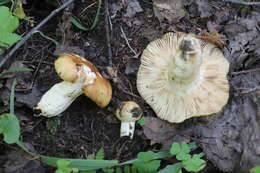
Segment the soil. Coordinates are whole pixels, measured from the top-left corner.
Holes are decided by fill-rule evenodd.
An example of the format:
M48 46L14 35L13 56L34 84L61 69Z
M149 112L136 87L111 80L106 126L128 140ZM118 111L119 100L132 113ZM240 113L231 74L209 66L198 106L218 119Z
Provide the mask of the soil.
M104 148L105 154L105 159L124 161L135 158L139 151L158 150L162 147L159 143L166 142L157 140L144 133L143 127L137 124L135 134L133 139L119 137L120 123L113 114L122 101L132 100L138 103L144 112L145 117L157 117L153 111L140 96L136 88L136 76L140 61L140 55L149 42L170 31L174 31L200 34L204 31L216 30L226 45L222 50L231 64L229 77L232 87L231 95L251 94L254 99L252 109L257 110L251 114L258 114L259 119L259 103L259 89L249 90L260 85L259 71L245 72L247 76L232 77L231 73L260 68L260 43L259 39L260 17L259 8L255 6L244 6L231 4L223 1L215 2L209 0L191 1L184 2L182 7L185 12L182 16L173 16L169 19L166 13L161 13L161 19L153 10L153 2L149 0L131 0L131 2L140 4L141 12L136 7L129 11L123 1L109 0L108 4L110 20L109 25L110 30L109 37L111 44L112 56L109 55L105 18L106 14L104 3L102 5L97 26L92 31L82 31L70 23L71 16L77 17L85 26L90 27L94 19L97 8L97 2L93 0L89 1L81 0L74 3L43 26L41 32L59 42L59 46L38 34L34 34L15 54L5 65L5 69L11 66L18 67L22 66L32 68L33 72L23 72L8 76L0 82L0 113L7 112L10 87L15 77L18 82L16 89L16 103L15 112L21 123L22 138L29 148L38 153L50 156L74 158L85 158L89 155L97 152L100 148ZM42 95L56 83L62 80L57 75L53 67L53 63L60 52L73 52L85 57L97 67L104 77L110 81L113 89L113 95L110 104L105 108L100 108L83 95L77 98L69 108L60 116L54 118L36 117L32 109L40 99ZM46 1L27 0L27 4L24 7L26 14L33 17L36 24L45 18L56 6ZM201 139L196 141L208 155L208 167L201 172L219 172L224 171L233 172L234 168L223 169L220 162L215 162L212 152L207 150L208 146L201 144ZM5 165L15 146L9 146L0 141L0 165ZM26 21L22 21L18 33L27 33L32 27ZM41 172L53 172L53 168L47 166L38 165L36 171ZM201 124L206 126L207 119L186 121L184 126L194 123L199 123L202 130ZM239 105L242 100L230 100L229 104L233 103ZM247 83L246 90L240 89L244 87L243 80ZM191 133L183 132L180 129L180 133L191 135ZM4 172L4 166L0 166L0 171ZM177 138L170 138L171 142ZM12 172L19 173L18 169ZM234 154L235 159L240 158ZM153 145L150 141L156 141ZM260 127L256 122L255 126ZM239 168L235 169L238 173ZM214 136L213 132L209 133Z

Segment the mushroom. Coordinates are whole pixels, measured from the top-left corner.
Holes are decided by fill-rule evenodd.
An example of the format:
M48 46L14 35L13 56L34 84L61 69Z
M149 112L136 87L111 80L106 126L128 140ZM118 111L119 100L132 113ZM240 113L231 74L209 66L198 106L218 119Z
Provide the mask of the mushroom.
M138 104L132 101L124 101L126 102L122 102L118 109L117 109L115 114L117 117L121 122L120 137L126 136L130 136L131 140L133 137L133 136L135 128L135 122L140 119L142 115L142 111Z
M151 42L143 52L141 58L141 63L137 77L137 88L140 94L144 99L153 109L157 115L159 117L170 122L180 123L189 118L193 117L210 115L220 111L227 102L229 95L229 84L226 76L229 70L229 63L220 50L214 45L208 42L198 39L194 34L174 33L167 33L160 39Z
M58 74L64 81L54 85L53 87L44 94L35 109L40 115L48 117L52 117L58 115L68 108L71 103L80 95L83 93L93 101L100 107L104 107L108 105L111 99L112 93L112 89L110 83L105 79L101 75L93 64L82 57L72 53L60 55L55 62L55 68Z

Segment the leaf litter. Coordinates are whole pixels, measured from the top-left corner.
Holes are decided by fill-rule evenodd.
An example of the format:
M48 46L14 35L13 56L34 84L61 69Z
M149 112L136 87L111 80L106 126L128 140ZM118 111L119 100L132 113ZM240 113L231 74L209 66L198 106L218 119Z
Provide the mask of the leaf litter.
M210 29L209 32L199 30L200 34L198 37L217 45L223 48L225 57L227 57L230 63L230 72L228 77L230 82L231 88L229 103L224 107L223 111L213 116L191 119L181 124L172 124L154 117L146 117L143 128L145 136L151 140L151 144L158 143L163 144L163 148L169 148L173 141L185 140L183 141L195 140L201 146L207 157L213 164L221 170L227 172L248 172L249 169L260 163L259 152L260 154L260 119L259 115L260 109L260 98L257 90L252 89L259 87L260 79L260 71L254 71L236 75L232 75L232 72L247 69L253 69L260 66L259 52L260 40L259 19L260 14L257 10L252 12L244 18L240 18L234 17L232 8L223 8L226 3L220 2L216 2L204 0L186 2L188 12L192 10L200 12L197 14L190 14L189 20L193 22L202 22ZM198 14L200 18L191 19ZM245 94L241 91L253 91ZM190 6L196 4L195 9Z
M115 1L110 4L110 17L114 28L112 35L113 52L115 56L115 66L111 67L103 64L107 61L99 55L103 50L104 45L96 44L103 36L98 33L86 34L75 31L71 33L74 37L67 46L69 50L79 50L83 55L84 51L89 58L99 65L98 68L106 70L112 82L116 92L111 104L105 112L97 109L87 101L79 98L78 104L87 109L88 116L82 115L75 103L66 114L78 118L76 119L66 115L61 118L61 124L66 128L59 128L56 135L52 137L48 136L45 125L40 124L37 133L39 137L35 136L33 141L28 140L29 133L23 138L36 146L38 151L43 153L57 151L54 145L58 143L58 152L68 152L75 156L82 156L82 152L93 153L94 145L99 148L104 145L104 141L110 145L104 147L106 152L110 152L110 156L118 150L112 149L112 154L109 150L116 139L114 132L109 135L104 129L119 130L111 124L119 123L116 120L112 123L106 122L106 124L100 121L104 116L113 118L112 111L116 104L125 99L134 99L141 102L140 98L133 97L121 91L117 84L120 79L128 79L134 86L135 82L134 78L140 59L128 58L125 63L120 57L132 54L127 46L119 47L126 41L118 39L120 32L118 23L127 25L124 30L129 41L133 40L142 45L132 45L135 50L141 50L151 41L173 28L179 31L200 33L207 40L222 46L222 42L227 46L223 48L225 55L231 63L229 78L231 84L230 101L221 113L208 117L190 119L181 124L171 124L157 118L148 106L144 104L145 112L152 116L146 116L143 130L146 137L151 140L151 144L162 143L164 149L169 148L173 141L196 141L202 148L206 155L206 158L222 171L229 171L246 172L252 167L260 163L259 157L260 153L260 137L259 96L254 91L244 94L240 92L260 85L260 71L255 71L234 75L232 73L259 67L260 48L259 25L260 15L257 10L253 10L245 17L238 17L236 8L232 8L230 4L220 1L202 0L176 1L176 5L171 1L154 0L149 7L155 11L150 15L146 16L146 1L130 0L132 1ZM27 93L21 93L28 98L22 99L17 91L16 99L28 107L37 101L39 89L41 95L51 85L46 80L47 76L46 71L50 70L48 65L40 71L40 79L41 85L34 85L33 89L36 89L36 93L32 94L35 98L30 99ZM123 144L120 148L121 158L125 159L136 153L129 153L126 148L130 149L134 148L143 149L137 140L121 150ZM31 72L25 75L15 76L26 84L30 84ZM141 33L131 34L133 27L141 26ZM7 79L4 84L7 89L12 79ZM94 40L87 46L81 46L90 40ZM99 130L93 131L92 127L103 127ZM114 138L109 140L105 135ZM133 88L133 94L138 94ZM35 127L36 123L29 126ZM47 145L43 147L45 140ZM51 84L55 83L52 78ZM83 131L84 135L78 132Z

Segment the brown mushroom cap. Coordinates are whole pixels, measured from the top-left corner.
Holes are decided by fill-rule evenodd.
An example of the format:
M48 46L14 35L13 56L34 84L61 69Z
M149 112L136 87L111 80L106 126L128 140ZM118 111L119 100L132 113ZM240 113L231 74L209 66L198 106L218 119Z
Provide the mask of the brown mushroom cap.
M85 83L82 89L85 95L95 102L98 106L103 107L107 106L109 103L111 99L112 95L112 88L109 82L104 78L102 76L98 71L96 67L89 61L82 57L72 53L67 53L59 56L58 58L55 62L55 68L59 76L64 80L68 82L72 82L73 83L79 80L81 80ZM89 78L86 74L86 73L90 75Z
M229 95L229 84L226 76L229 70L229 64L223 54L215 45L196 38L194 35L181 33L168 33L161 38L150 43L144 51L141 58L141 63L137 77L137 87L140 94L153 109L159 117L170 122L181 122L192 117L209 115L220 111L227 102Z
M98 106L102 107L106 107L109 103L111 99L112 95L112 88L109 82L102 77L100 73L97 72L96 74L96 78L94 83L89 85L89 84L84 85L83 90L85 95L93 100Z

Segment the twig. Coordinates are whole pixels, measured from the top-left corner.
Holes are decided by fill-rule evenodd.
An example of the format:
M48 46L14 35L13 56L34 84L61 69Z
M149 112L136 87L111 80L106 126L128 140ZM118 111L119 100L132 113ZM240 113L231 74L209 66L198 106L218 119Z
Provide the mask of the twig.
M257 92L255 93L260 94L260 86L257 86L253 88L237 88L240 90L239 95L242 94L247 94L253 92Z
M2 59L2 61L0 63L0 69L8 59L14 54L16 50L22 46L31 36L45 24L53 17L70 4L76 0L68 0L62 5L58 8L53 11L42 21L28 33L9 51L4 57L1 55L0 54L0 59Z
M80 14L81 18L83 14L88 8L89 8L96 4L96 2L95 2L91 4L84 9L82 11Z
M112 61L112 56L113 58L112 54L111 43L110 36L109 21L109 11L108 4L108 0L105 0L105 23L106 37L108 50L109 66L112 66L113 62Z
M252 72L260 71L260 68L254 68L256 69L243 70L244 71L233 72L230 74L235 75L242 74Z
M259 6L260 4L260 2L247 2L240 0L224 0L227 2L236 3L234 4L248 5L254 5Z
M120 27L123 37L125 40L129 48L135 55L136 56L137 56L137 52L136 54L135 50L133 50L133 49L130 45L125 33L122 27L120 25Z

